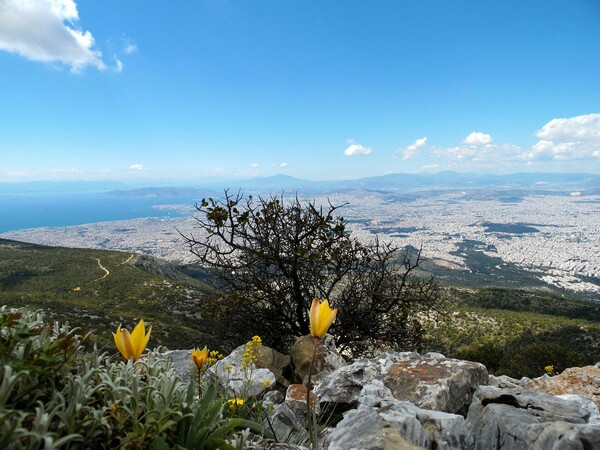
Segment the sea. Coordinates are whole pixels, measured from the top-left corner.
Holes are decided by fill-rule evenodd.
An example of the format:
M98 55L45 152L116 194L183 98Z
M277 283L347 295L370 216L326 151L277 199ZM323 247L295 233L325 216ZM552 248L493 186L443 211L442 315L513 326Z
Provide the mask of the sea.
M69 193L65 194L53 193L0 193L0 233L15 230L43 227L61 227L91 223L150 217L179 217L191 214L191 208L198 199L186 197L167 197L125 196L103 193ZM183 212L183 208L159 208L163 205L190 205L190 212Z

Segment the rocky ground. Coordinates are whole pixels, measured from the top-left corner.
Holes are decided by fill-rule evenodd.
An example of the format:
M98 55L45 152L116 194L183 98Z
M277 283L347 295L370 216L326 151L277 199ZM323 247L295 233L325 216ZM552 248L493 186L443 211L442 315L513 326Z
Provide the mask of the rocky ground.
M313 404L319 418L322 447L329 450L376 449L600 449L600 365L569 369L556 376L544 376L533 380L491 376L483 364L447 358L438 353L389 352L372 359L362 359L349 364L338 354L332 341L327 338L319 351L315 367ZM205 376L218 382L226 392L236 396L245 388L250 395L263 395L263 405L268 408L268 423L284 446L271 448L305 448L306 442L306 388L301 382L306 379L313 341L306 336L298 340L287 356L266 347L261 347L254 369L249 372L243 368L244 345L210 368ZM166 352L184 377L190 378L189 351Z

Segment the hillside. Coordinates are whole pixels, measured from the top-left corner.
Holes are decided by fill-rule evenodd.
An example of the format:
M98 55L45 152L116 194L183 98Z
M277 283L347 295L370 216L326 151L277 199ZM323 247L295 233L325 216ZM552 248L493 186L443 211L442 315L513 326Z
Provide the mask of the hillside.
M223 348L224 344L203 333L203 322L196 300L213 291L205 283L207 273L194 265L180 270L163 261L146 256L116 251L51 247L0 239L0 304L44 310L49 317L69 322L93 333L90 342L112 345L110 332L115 330L119 324L130 327L142 318L153 325L153 343L175 349L207 344L212 348ZM487 365L492 372L520 376L525 374L542 375L545 365L554 364L557 368L594 363L600 360L600 304L542 290L528 289L493 288L482 286L458 286L454 283L442 286L449 300L446 313L434 318L424 318L425 332L424 350L440 351L448 356L476 360Z
M547 365L553 365L557 373L569 367L597 363L600 359L600 304L552 293L527 289L510 289L502 288L445 286L445 290L450 300L447 312L429 321L426 331L424 349L440 351L447 356L472 360L484 363L492 373L508 375L519 378L524 375L532 377L542 375Z
M197 299L211 292L210 287L179 272L168 263L136 254L113 251L51 247L0 239L0 304L44 310L48 317L69 321L72 325L82 327L84 331L92 332L91 341L106 345L112 338L110 332L115 330L119 324L130 327L141 318L153 325L153 342L174 348L190 348L206 341L211 337L202 335L202 322L195 304Z

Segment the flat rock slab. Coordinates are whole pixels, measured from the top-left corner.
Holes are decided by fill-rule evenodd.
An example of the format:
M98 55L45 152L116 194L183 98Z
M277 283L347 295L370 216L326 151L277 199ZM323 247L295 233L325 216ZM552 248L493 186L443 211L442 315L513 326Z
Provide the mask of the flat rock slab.
M487 369L482 364L466 361L444 358L436 358L434 359L416 359L399 362L392 365L383 379L384 384L390 389L394 397L400 400L409 401L422 408L455 413L466 413L466 408L470 403L472 395L480 384L487 384L488 378Z

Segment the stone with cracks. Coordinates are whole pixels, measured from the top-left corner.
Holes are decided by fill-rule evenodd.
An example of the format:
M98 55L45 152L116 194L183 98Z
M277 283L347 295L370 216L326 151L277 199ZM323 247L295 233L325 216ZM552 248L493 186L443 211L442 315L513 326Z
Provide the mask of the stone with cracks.
M409 402L396 400L389 389L384 386L382 381L374 380L372 384L364 386L358 398L358 404L375 408L378 413L387 420L386 414L393 410L396 420L402 415L404 423L411 422L414 418L418 421L427 435L430 448L449 450L469 449L472 445L472 439L467 430L464 417L458 415L436 411L422 409ZM417 427L402 427L398 430L404 439L415 444L419 444L421 430ZM411 435L415 430L419 430L417 436Z
M467 426L472 432L475 442L475 449L480 450L493 448L506 450L521 449L543 450L550 449L585 449L600 448L600 425L589 423L591 416L590 411L569 400L531 391L514 389L502 389L490 386L481 386L475 394L467 416Z
M427 433L416 419L391 410L384 413L379 413L376 408L360 405L357 409L353 409L344 414L344 418L337 425L326 438L324 447L330 450L345 450L352 449L371 450L418 449L429 448L429 442ZM403 436L410 436L409 440Z
M320 402L351 405L356 402L363 387L375 380L380 380L396 399L409 401L422 408L454 413L464 414L470 403L472 395L480 384L487 384L488 378L487 370L483 364L446 358L426 358L411 352L387 353L377 358L366 360L360 360L350 365L339 369L324 378L315 390Z

